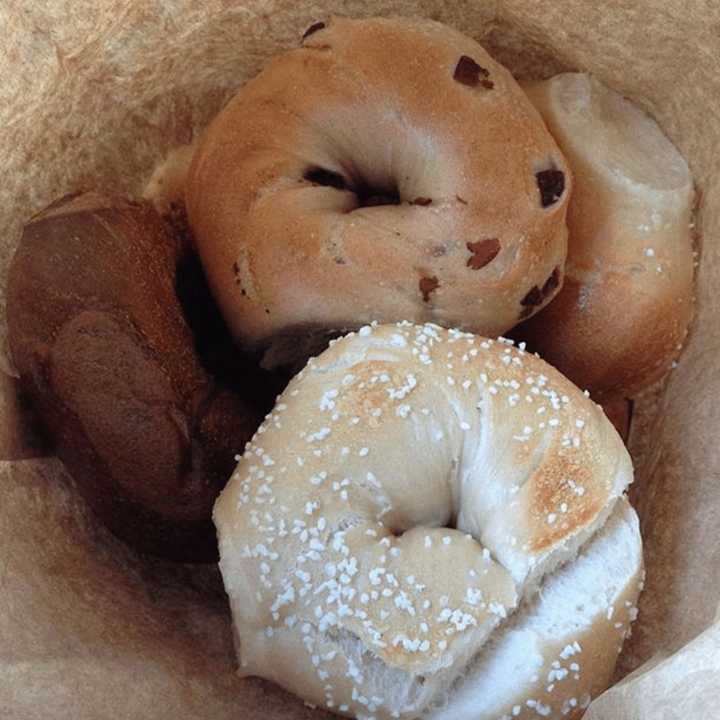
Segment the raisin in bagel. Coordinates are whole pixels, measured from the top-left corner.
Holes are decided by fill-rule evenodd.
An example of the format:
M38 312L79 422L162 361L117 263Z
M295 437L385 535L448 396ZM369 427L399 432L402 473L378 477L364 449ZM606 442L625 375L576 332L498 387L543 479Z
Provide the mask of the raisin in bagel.
M362 329L337 341L296 376L255 436L215 506L223 577L233 611L242 674L268 677L311 702L350 716L384 718L457 713L475 720L511 714L532 718L538 705L576 718L586 697L606 687L637 599L642 563L637 517L622 495L633 475L628 453L601 409L546 363L510 345L457 331L402 323ZM467 713L476 685L482 689L478 713ZM493 676L491 695L484 680Z
M275 58L256 78L247 83L209 126L194 156L186 186L187 211L212 288L231 328L244 345L267 350L267 366L302 356L308 336L326 345L327 334L375 320L432 321L490 335L502 333L549 301L561 285L566 249L565 215L571 180L563 157L538 114L507 70L496 62L472 39L430 20L388 19L354 20L335 18L310 27L300 47Z
M22 386L55 442L55 449L94 511L116 535L140 550L182 560L211 560L218 555L210 511L234 464L234 458L263 416L250 388L257 384L236 361L227 360L227 347L220 353L221 333L212 336L214 321L202 291L202 274L182 238L170 234L150 204L85 192L59 200L27 223L11 267L8 290L9 341ZM218 371L221 361L233 366L234 382L226 384ZM190 326L202 328L193 335Z
M571 164L576 181L568 212L569 246L564 288L551 304L517 333L579 386L590 389L595 396L618 394L633 395L665 375L685 338L692 313L693 277L693 252L690 224L694 193L691 175L684 159L654 121L632 103L586 74L563 74L546 81L529 85L526 89Z

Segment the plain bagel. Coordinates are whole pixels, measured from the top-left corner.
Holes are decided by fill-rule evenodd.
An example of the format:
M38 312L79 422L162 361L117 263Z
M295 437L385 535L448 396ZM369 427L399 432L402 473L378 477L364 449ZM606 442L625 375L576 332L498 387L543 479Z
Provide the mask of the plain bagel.
M456 686L464 676L470 684L458 689L458 713L466 705L467 691L491 670L513 672L502 651L518 635L533 638L517 671L517 682L499 683L494 697L485 697L488 719L541 705L572 716L581 711L577 699L605 688L632 615L642 562L635 512L620 498L633 476L629 455L602 410L548 364L503 340L494 341L432 325L366 326L336 342L295 377L252 440L215 507L223 578L233 611L242 673L271 679L313 703L347 715L369 718L414 717L452 707ZM582 678L538 689L539 672L552 675L573 654L572 665L583 666ZM548 594L545 600L532 600L538 587Z
M504 332L545 305L560 288L566 252L566 210L571 181L566 162L538 114L510 74L475 41L439 23L427 20L335 18L307 29L301 47L274 58L258 76L246 84L207 129L194 156L185 190L188 214L211 285L230 326L244 345L267 351L265 361L268 366L302 358L306 337L324 347L329 334L371 321L431 321L493 336Z
M655 121L636 106L588 74L567 73L525 88L574 169L575 183L568 211L569 245L564 287L552 304L518 331L518 335L574 382L597 396L615 394L633 395L666 374L685 339L692 314L693 284L693 250L690 224L694 196L692 179L686 162Z

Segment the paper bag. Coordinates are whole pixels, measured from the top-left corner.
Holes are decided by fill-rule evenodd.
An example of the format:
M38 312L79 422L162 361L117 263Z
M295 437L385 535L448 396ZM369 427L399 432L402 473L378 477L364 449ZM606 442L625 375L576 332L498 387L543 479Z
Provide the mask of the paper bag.
M296 45L304 28L331 14L424 16L443 21L476 38L520 78L543 78L567 69L589 71L648 110L687 158L697 184L698 267L696 317L690 339L665 388L636 400L630 442L638 477L632 494L642 519L648 576L634 633L623 654L617 676L624 679L589 707L590 720L688 719L720 717L715 707L720 687L720 625L714 623L720 594L720 361L720 324L716 317L720 279L720 169L720 5L699 0L669 0L445 2L441 0L333 1L322 3L285 0L162 0L7 0L0 8L0 155L4 169L0 192L0 305L4 308L5 276L24 219L58 196L83 187L138 194L154 168L172 149L192 141L233 92L273 54ZM179 566L132 554L94 521L59 462L50 456L30 411L19 398L3 320L0 324L0 454L0 718L53 720L318 718L324 715L265 682L237 679L229 614L218 571L214 566Z

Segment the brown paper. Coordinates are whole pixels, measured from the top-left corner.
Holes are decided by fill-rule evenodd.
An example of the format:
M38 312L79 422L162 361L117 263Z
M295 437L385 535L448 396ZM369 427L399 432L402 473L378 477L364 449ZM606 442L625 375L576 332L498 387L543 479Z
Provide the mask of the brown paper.
M690 163L699 191L697 222L703 248L698 274L696 323L686 349L666 386L636 401L630 439L638 478L633 494L643 522L648 578L633 636L623 656L618 676L635 671L594 703L586 716L592 720L712 718L720 685L720 623L714 625L720 594L720 457L718 396L720 392L720 325L715 318L720 272L720 202L717 151L720 139L720 6L700 0L613 0L462 2L348 0L322 3L258 0L244 2L175 0L152 4L143 0L7 0L0 8L0 156L5 166L0 191L0 304L3 308L6 271L24 218L60 195L83 186L139 194L156 166L174 149L190 142L233 92L273 54L294 45L309 23L333 13L350 15L397 14L420 15L444 21L475 37L521 78L542 78L564 70L588 70L650 111ZM228 611L217 569L174 565L134 555L94 523L59 462L49 457L17 395L3 321L0 326L0 414L0 542L0 717L12 719L197 718L308 718L322 715L264 682L237 680Z

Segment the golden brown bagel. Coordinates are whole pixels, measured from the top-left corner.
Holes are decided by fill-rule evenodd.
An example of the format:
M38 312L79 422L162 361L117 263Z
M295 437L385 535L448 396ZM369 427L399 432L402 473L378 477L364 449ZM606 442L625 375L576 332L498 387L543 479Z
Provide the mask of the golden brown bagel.
M208 128L192 161L186 192L188 214L211 285L234 334L247 345L267 350L266 365L281 364L302 354L295 338L311 335L326 344L327 334L373 321L428 320L496 336L543 306L559 289L566 250L565 214L570 185L568 168L552 137L512 76L471 39L434 21L401 19L333 20L317 24L305 35L301 47L276 57L257 77L245 85Z
M453 688L463 675L478 683L471 670L512 630L504 620L517 611L514 629L536 639L527 646L528 658L546 656L548 673L565 645L587 640L587 651L575 650L587 673L581 684L568 681L554 697L558 714L569 692L597 692L607 683L630 616L626 607L610 625L608 606L635 600L642 562L636 515L620 497L633 476L628 452L600 408L545 362L508 344L430 325L401 324L365 328L338 341L296 376L255 436L215 506L223 577L233 612L243 674L267 677L316 704L357 717L414 717L453 702ZM541 697L530 670L500 691L491 707L500 715L521 697ZM547 602L531 600L538 586L548 593ZM598 532L612 514L605 544Z
M595 395L620 394L633 395L665 374L685 339L692 312L693 258L690 223L693 200L693 184L686 162L651 117L594 78L584 74L565 74L525 87L572 166L575 182L568 212L569 246L564 287L550 306L517 331L521 338L581 387L590 389Z

